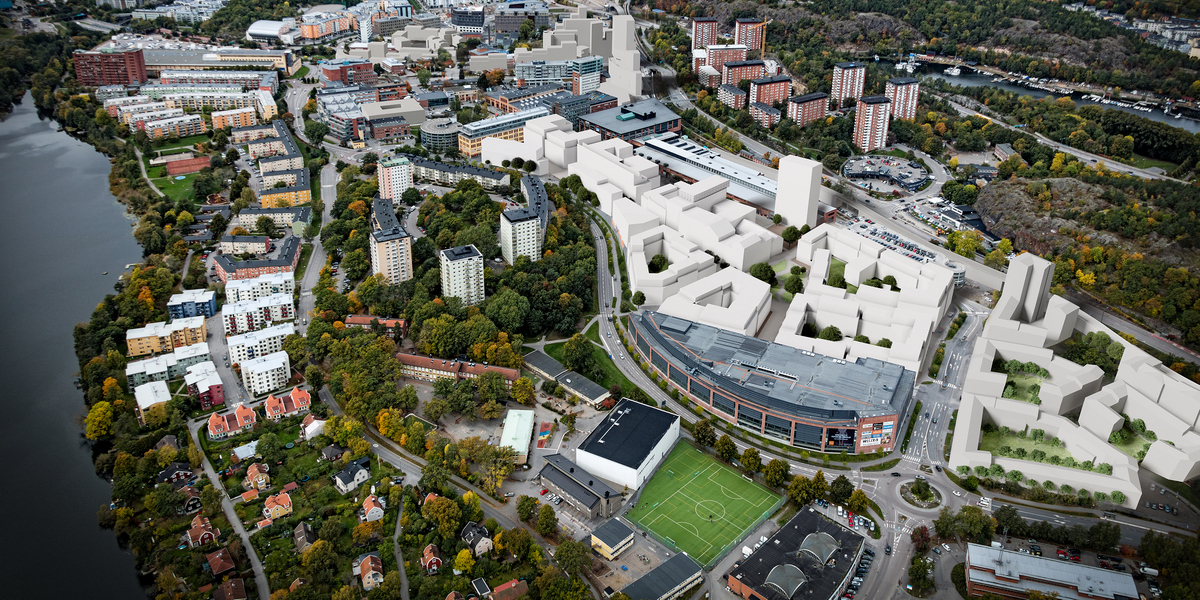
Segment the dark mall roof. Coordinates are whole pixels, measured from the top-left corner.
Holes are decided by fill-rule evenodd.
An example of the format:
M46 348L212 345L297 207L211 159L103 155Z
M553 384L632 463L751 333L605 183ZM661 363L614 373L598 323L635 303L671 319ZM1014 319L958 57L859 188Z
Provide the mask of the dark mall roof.
M603 482L597 477L560 454L545 456L546 464L540 473L541 477L551 482L584 505L590 508L594 507L601 499L619 496L618 492Z
M595 537L610 548L614 548L634 534L631 529L616 518L612 518L601 525L591 532L591 535Z
M542 372L553 378L566 371L566 368L559 362L541 350L535 350L524 356L524 362L534 369Z
M701 567L686 554L676 554L645 575L624 588L622 592L635 600L658 600L671 591L694 577L702 571Z
M850 570L854 568L863 539L860 535L808 508L802 510L729 574L767 600L787 600L799 596L805 598L832 598ZM782 592L781 587L792 593Z
M649 453L668 431L679 417L671 413L628 399L622 399L579 447L579 450L588 452L592 454L635 469L641 465Z
M820 92L816 92L789 98L789 102L801 104L813 101L825 99L829 97L828 93Z

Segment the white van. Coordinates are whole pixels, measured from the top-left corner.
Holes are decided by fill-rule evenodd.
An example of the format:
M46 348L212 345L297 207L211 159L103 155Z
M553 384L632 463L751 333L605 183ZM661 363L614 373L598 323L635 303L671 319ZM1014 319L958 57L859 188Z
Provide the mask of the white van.
M837 513L839 517L844 516L844 512L842 507L839 504L837 507Z

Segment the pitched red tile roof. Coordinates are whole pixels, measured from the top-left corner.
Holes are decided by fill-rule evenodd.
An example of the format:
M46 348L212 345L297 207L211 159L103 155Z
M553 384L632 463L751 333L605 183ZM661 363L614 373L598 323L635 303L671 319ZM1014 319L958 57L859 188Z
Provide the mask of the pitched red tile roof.
M267 510L271 510L277 507L281 507L290 510L292 505L289 494L283 492L270 496L266 499L264 508Z
M259 493L257 489L256 489L245 492L241 496L244 503L252 501L258 497Z
M528 593L528 586L526 582L515 579L498 586L493 590L492 600L515 600Z
M365 513L369 513L373 508L378 508L381 510L385 509L377 497L378 496L373 495L369 495L364 501L363 505L363 509Z
M291 401L292 401L297 409L307 408L311 403L311 397L309 392L296 387L291 391L290 396Z
M519 369L513 369L480 363L473 363L436 358L424 355L399 353L395 356L402 365L436 370L448 375L457 378L469 375L477 377L487 372L496 372L502 375L510 384L520 377Z
M214 592L214 600L246 600L247 596L245 591L243 579L239 578L233 578L219 585Z
M234 412L238 424L241 427L252 425L256 422L256 416L254 410L240 403Z
M289 492L293 490L297 489L298 485L295 481L288 483L282 488L284 492Z
M255 478L260 475L268 473L269 469L267 466L261 463L256 463L247 468L246 478L251 479Z
M361 315L355 314L353 315L348 315L343 322L347 326L370 327L372 321L378 320L385 328L394 329L397 325L403 329L407 323L404 319L393 319L383 318L371 315Z
M206 555L206 560L213 575L217 576L227 571L232 570L235 566L226 548L222 548L212 553Z

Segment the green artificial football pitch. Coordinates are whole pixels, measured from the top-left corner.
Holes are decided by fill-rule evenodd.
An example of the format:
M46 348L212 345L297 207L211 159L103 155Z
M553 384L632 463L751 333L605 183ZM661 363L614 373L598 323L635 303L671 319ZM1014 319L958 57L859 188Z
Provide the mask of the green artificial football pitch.
M703 566L719 556L729 546L740 539L770 511L775 509L780 497L761 485L748 480L738 472L685 442L679 442L641 493L638 505L628 512L628 518L672 544Z

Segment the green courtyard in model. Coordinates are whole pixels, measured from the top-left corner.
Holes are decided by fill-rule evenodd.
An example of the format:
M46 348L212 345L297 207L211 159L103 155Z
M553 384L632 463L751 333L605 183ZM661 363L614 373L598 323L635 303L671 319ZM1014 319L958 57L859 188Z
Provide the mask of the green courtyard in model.
M627 516L643 528L672 543L678 551L685 552L701 565L707 565L740 539L768 513L777 508L780 497L759 484L747 480L738 472L686 443L679 443L643 490L637 505Z

